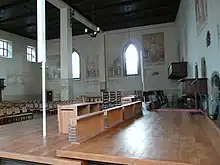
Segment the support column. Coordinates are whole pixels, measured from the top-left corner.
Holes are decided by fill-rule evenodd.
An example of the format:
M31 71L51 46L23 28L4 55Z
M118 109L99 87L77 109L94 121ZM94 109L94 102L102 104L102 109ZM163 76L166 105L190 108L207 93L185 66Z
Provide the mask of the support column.
M100 89L102 90L107 89L107 77L106 72L107 68L106 64L107 66L106 61L106 36L104 33L103 36L101 40L100 44L102 44L102 47L100 52L99 61L99 66L100 82Z
M141 74L142 88L143 91L145 91L145 84L144 71L143 57L143 54L141 50L140 53L140 62Z
M70 22L70 7L65 7L61 9L60 10L60 48L61 74L61 100L72 100L73 98L73 87L72 68L72 28Z

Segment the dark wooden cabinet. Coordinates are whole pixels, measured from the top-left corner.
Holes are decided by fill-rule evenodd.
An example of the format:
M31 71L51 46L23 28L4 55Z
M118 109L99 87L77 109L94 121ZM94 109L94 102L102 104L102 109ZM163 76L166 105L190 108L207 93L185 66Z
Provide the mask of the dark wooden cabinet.
M2 100L2 91L3 91L5 87L4 82L5 79L1 78L0 79L0 103Z
M172 62L169 67L168 70L168 78L171 79L177 80L187 77L187 62Z
M195 79L197 78L194 78L190 79L181 79L180 82L182 86L182 91L184 95L194 95L196 93L203 93L207 94L208 92L207 82L207 78L201 78Z

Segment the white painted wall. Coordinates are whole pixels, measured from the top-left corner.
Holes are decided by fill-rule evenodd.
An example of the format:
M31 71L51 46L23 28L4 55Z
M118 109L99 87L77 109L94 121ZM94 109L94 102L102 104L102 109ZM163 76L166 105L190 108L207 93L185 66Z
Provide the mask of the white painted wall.
M5 78L5 83L6 87L4 91L3 92L3 100L29 100L38 99L40 98L41 90L41 69L39 64L35 63L28 62L26 56L26 50L28 45L31 46L36 47L36 41L34 40L29 39L16 35L2 31L0 31L0 39L8 40L8 41L12 42L12 52L13 50L12 58L5 58L0 56L0 76L1 78Z
M211 94L211 76L214 71L220 72L220 67L219 63L220 59L220 56L217 33L217 24L220 24L220 9L219 11L220 1L218 0L207 0L208 19L208 23L199 35L197 35L196 26L195 4L195 0L182 0L180 6L176 22L179 30L180 40L180 53L181 57L183 57L188 60L188 77L194 77L195 75L194 67L196 62L198 64L199 72L199 77L201 77L201 57L205 57L207 68L207 74L209 90L209 94ZM208 29L211 33L211 46L206 47L206 36Z
M74 97L81 95L100 95L100 82L104 82L105 78L105 50L106 52L107 66L111 63L113 59L119 55L122 58L124 46L129 42L129 38L128 29L121 29L123 30L110 31L105 33L99 34L97 38L92 38L87 35L82 35L73 37L73 48L77 50L80 55L81 59L81 80L73 80L73 85ZM164 65L153 66L149 67L145 66L145 78L146 90L161 89L169 92L178 91L178 86L177 81L173 81L168 79L167 69L171 61L178 61L178 31L174 23L168 23L159 25L147 26L132 28L129 29L130 33L130 39L135 42L140 50L142 49L142 35L160 32L164 32L165 52L165 60L166 60ZM123 91L124 94L131 94L135 90L140 90L142 86L141 83L141 76L132 76L124 77L123 74L119 77L115 78L107 78L107 84L108 90L115 90L117 89ZM89 56L99 61L99 77L95 78L86 78L86 60ZM48 60L52 56L60 54L60 43L59 39L47 41L47 52ZM48 90L53 90L55 99L60 99L60 84L59 79L54 79L52 80L48 80L47 87ZM156 71L161 74L157 76L152 76L152 73ZM104 34L106 38L106 49L104 49ZM61 66L55 66L58 68ZM52 66L48 66L49 68Z

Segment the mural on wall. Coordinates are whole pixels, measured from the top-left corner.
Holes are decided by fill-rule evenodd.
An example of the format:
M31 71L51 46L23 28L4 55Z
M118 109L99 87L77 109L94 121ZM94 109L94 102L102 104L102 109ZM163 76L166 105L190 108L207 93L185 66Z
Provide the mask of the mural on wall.
M47 57L47 67L46 71L47 79L50 80L56 80L60 79L60 73L61 75L60 68L60 56L58 55L51 55Z
M121 57L119 56L117 57L115 57L117 58L113 60L112 65L111 63L108 67L108 77L120 77L121 75Z
M200 34L201 32L205 27L208 21L208 17L207 4L207 0L196 0L195 3L196 23L197 34Z
M165 63L165 59L164 44L164 34L162 31L161 33L157 33L144 35L142 37L142 41L144 52L143 57L144 55L144 63L148 65L160 65Z
M94 78L99 77L99 65L98 61L99 63L99 59L98 55L97 57L91 56L93 57L87 57L86 73L87 78Z
M24 84L28 82L28 73L24 72L22 73L18 72L10 73L8 71L7 75L7 79L6 77L7 81L7 85L18 84Z

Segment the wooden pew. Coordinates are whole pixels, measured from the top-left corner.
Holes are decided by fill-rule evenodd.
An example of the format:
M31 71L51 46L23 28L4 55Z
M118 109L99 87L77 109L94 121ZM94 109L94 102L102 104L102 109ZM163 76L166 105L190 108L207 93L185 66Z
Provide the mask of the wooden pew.
M124 107L123 112L123 119L126 120L127 120L135 116L135 107L134 109L135 105L136 102L132 102L132 103L123 104L123 109Z
M68 127L70 124L70 119L72 119L76 120L77 117L83 115L85 115L91 113L100 111L100 103L102 102L94 102L92 103L79 103L67 105L58 105L58 114L59 132L62 134L67 134L68 132Z
M104 111L98 111L100 112L95 112L84 115L77 117L77 120L73 122L72 120L72 128L75 129L75 135L74 133L74 129L72 136L76 136L74 137L70 137L72 138L71 142L79 143L89 139L99 134L105 130L104 125Z
M106 114L106 127L109 128L114 126L122 122L123 120L123 108L124 110L123 106L115 106L117 107L110 108L105 110Z
M79 104L63 106L62 107L58 106L59 108L58 114L60 119L64 121L60 121L58 122L62 125L59 125L60 131L62 133L69 133L69 140L73 143L80 143L93 137L108 129L109 128L116 126L116 125L121 123L124 121L136 116L136 115L141 113L142 105L141 101L138 101L134 102L115 107L111 108L101 111L93 112L89 110L90 104L82 104L84 103ZM106 119L106 124L105 121L105 117Z

